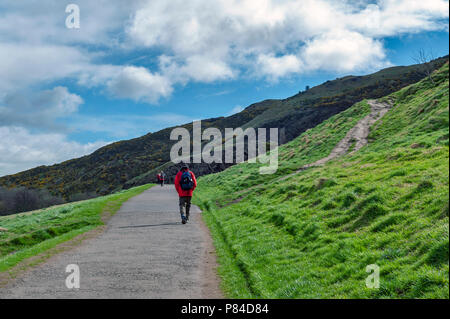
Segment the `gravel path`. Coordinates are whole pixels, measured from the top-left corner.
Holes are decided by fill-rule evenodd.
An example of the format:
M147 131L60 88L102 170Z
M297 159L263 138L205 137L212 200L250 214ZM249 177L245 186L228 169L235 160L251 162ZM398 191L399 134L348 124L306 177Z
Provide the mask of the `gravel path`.
M279 179L280 182L309 168L320 166L331 160L344 155L348 153L352 154L360 149L368 143L367 139L370 132L370 128L389 111L392 106L393 105L375 100L367 100L367 101L371 108L371 112L357 123L353 128L349 130L345 137L336 145L329 155L314 162L303 166L296 171ZM350 147L354 145L352 150L349 153Z
M367 100L367 101L371 108L371 113L366 116L355 125L335 147L328 156L308 165L305 165L305 167L319 166L335 158L345 155L349 151L350 147L354 144L353 150L349 153L351 154L359 150L368 143L367 139L372 125L387 113L391 106L390 104L379 102L376 100Z
M86 240L80 246L52 257L45 263L30 270L0 290L0 298L221 298L222 295L218 287L218 281L215 271L215 255L208 231L202 223L200 211L196 206L192 207L191 222L185 225L181 224L178 209L178 198L172 184L162 187L156 186L131 199L109 220L106 230L96 238ZM80 289L67 289L65 282L68 275L65 271L68 264L78 264L80 271Z

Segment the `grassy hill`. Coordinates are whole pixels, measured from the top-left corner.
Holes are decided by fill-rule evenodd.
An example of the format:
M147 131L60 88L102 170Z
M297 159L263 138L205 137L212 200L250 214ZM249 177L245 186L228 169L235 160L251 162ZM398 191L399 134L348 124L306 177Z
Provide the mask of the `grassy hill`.
M131 140L117 142L106 146L87 156L50 166L42 166L29 170L0 178L0 185L9 188L25 187L31 189L48 189L52 195L62 197L66 200L72 201L82 198L108 194L126 187L130 187L153 182L155 177L154 172L162 166L167 168L170 179L177 169L170 165L170 150L174 142L169 139L172 127ZM393 92L424 77L427 65L419 65L389 68L367 76L350 76L330 81L284 100L268 100L253 104L241 112L231 116L205 120L202 122L203 128L214 127L223 130L227 127L277 127L284 130L284 142L290 141L308 129L313 127L332 116L348 108L353 104L366 98L377 98ZM195 169L198 176L224 170L227 165L200 165ZM433 68L439 67L446 61L446 57L435 60L428 65ZM191 124L186 124L185 127L191 130Z
M325 157L355 124L370 112L368 104L363 101L332 117L288 143L280 147L280 167L275 175L258 175L259 164L242 163L219 173L201 177L194 201L204 209L203 216L212 232L220 263L219 272L223 280L223 287L228 297L247 298L449 298L449 130L448 63L433 75L434 83L427 78L400 90L382 99L393 102L393 108L371 128L369 139L370 143L357 152L335 159L320 167L314 167L281 179L304 165ZM366 265L377 264L380 268L380 289L366 289Z
M257 107L259 111L254 113L255 117L247 117L248 121L244 124L237 124L237 120L241 117L240 113L228 118L223 118L221 123L216 127L220 128L227 127L263 127L268 128L275 127L279 128L282 136L279 142L283 144L295 138L308 129L314 127L330 117L346 109L355 103L366 98L379 98L396 91L409 84L417 82L425 76L427 69L435 69L441 67L449 57L444 57L435 60L428 65L421 64L408 66L391 67L366 76L348 76L324 83L284 100L268 100L251 105L243 112ZM157 172L162 169L172 178L178 171L179 167L168 162L129 180L124 184L125 188L153 182ZM199 176L221 171L230 165L217 165L191 164L193 169ZM210 126L218 123L211 122Z

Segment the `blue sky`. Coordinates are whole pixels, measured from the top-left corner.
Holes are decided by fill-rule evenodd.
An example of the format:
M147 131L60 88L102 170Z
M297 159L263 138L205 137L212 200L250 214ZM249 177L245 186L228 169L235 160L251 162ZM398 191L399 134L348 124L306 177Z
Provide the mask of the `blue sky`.
M438 0L424 1L402 0L365 1L287 0L280 1L222 0L166 1L162 0L106 1L73 1L80 10L80 29L68 29L65 24L67 3L54 0L41 1L1 1L0 11L0 98L0 176L41 165L47 165L87 154L110 142L140 136L153 131L198 119L230 115L253 103L270 98L286 98L305 88L348 74L358 75L370 73L388 66L414 64L413 58L421 48L434 57L448 55L448 1Z
M170 125L183 123L192 119L202 119L222 116L226 116L251 104L265 99L289 97L304 89L306 85L314 86L343 75L363 75L379 69L375 69L350 72L328 72L324 70L292 76L275 82L250 78L237 81L231 80L219 81L215 83L192 83L177 86L174 94L167 98L160 100L157 104L150 106L146 103L138 102L127 99L112 99L102 94L74 86L69 86L71 91L84 97L85 102L79 109L79 114L91 117L98 116L118 116L132 114L138 116L151 117L165 112L179 114L181 119L174 119L174 123L169 123L162 121L138 121L135 130L117 133L101 132L95 134L89 131L75 132L69 135L73 139L84 143L93 142L99 139L113 140L131 138L164 128ZM416 63L413 58L421 48L427 48L436 57L447 55L449 51L448 32L424 32L397 37L383 38L387 59L392 65L407 65ZM147 65L141 62L143 66Z

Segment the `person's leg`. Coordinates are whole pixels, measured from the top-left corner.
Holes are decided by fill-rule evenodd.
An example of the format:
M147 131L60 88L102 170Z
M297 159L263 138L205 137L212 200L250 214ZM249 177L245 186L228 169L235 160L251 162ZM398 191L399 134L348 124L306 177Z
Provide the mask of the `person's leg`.
M179 202L180 214L183 218L184 215L185 207L185 198L183 197L179 197Z
M186 197L186 217L188 221L189 219L190 209L191 205L191 201L192 197Z
M179 197L180 214L181 215L182 223L185 224L187 219L186 218L185 213L184 215L186 204L186 197Z

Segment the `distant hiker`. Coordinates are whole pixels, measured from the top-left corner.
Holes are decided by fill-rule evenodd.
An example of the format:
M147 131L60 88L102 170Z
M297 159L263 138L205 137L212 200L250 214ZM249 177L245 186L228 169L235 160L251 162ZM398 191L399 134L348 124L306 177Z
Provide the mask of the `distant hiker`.
M157 174L157 178L158 182L161 186L161 188L164 184L165 179L165 175L163 171L161 171L161 172Z
M161 184L162 187L162 178L161 173L159 173L156 175L158 184Z
M185 163L177 174L175 178L175 187L178 193L179 197L179 202L180 212L183 225L189 220L189 215L190 211L192 194L195 189L197 185L196 179L194 173L190 171L188 166Z

